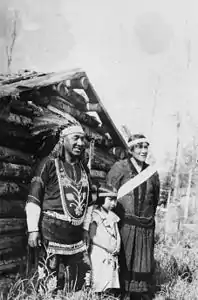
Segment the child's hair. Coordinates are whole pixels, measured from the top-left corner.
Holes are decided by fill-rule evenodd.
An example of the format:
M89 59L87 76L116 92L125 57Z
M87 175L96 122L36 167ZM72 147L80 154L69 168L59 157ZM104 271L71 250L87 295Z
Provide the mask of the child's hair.
M115 197L116 199L117 195L117 191L111 186L107 184L106 183L104 187L100 186L97 193L97 199L95 203L98 207L101 207L105 202L105 198L108 197Z
M105 198L108 196L100 197L98 195L95 205L96 203L97 207L102 207L102 206L105 202Z

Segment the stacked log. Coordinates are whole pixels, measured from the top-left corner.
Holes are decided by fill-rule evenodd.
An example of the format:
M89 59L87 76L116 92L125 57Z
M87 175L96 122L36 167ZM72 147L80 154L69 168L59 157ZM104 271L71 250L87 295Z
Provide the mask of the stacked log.
M1 112L0 115L0 274L6 273L10 271L17 270L24 264L26 253L26 224L24 208L28 190L28 186L31 179L34 151L34 146L31 141L30 129L33 125L33 116L38 115L38 111L33 107L14 98L9 97L0 99Z
M86 134L87 142L87 146L84 159L88 165L93 183L97 185L105 182L106 175L112 165L116 160L124 158L124 152L122 148L118 147L112 138L107 124L94 117L89 114L89 110L102 113L100 104L96 103L91 103L88 98L84 97L88 82L86 77L79 77L78 73L71 79L53 82L49 85L50 76L44 82L42 86L42 77L41 73L37 78L35 73L31 74L27 73L24 77L20 74L17 78L13 77L0 80L0 93L1 91L1 84L6 86L6 92L0 100L0 274L4 272L10 271L24 263L27 242L26 235L26 225L24 209L32 173L36 160L48 155L53 151L58 139L58 130L70 116L75 117L81 124ZM19 80L21 85L17 97L8 94L9 84L14 88ZM31 88L26 88L25 84L26 80Z

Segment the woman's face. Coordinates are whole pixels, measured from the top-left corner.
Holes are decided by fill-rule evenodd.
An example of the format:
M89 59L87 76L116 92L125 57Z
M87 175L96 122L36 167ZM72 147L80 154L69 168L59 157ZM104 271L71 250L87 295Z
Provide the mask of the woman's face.
M149 147L148 143L144 142L145 143L139 143L136 145L134 145L132 150L131 151L132 156L137 160L141 162L145 162L146 159L148 154L148 145Z
M108 210L108 211L113 209L115 208L117 203L117 199L114 197L106 197L103 205L102 205L104 209Z

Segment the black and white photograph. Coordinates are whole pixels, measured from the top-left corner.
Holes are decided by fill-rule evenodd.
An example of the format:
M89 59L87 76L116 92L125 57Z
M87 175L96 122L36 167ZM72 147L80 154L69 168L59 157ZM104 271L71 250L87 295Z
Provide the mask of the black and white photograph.
M198 300L198 76L198 0L15 0L0 0L0 300L188 300Z

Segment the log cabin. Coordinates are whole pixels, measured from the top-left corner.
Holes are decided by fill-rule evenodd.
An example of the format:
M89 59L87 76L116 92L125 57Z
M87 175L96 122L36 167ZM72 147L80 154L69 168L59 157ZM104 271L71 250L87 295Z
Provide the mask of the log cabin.
M85 160L89 167L93 183L102 184L105 180L106 174L114 162L117 160L125 158L127 147L123 138L117 129L96 92L87 75L83 70L76 69L76 70L57 72L58 73L41 73L26 71L12 75L0 75L0 275L12 272L17 272L22 269L25 264L27 256L27 241L25 212L24 210L29 184L30 183L34 166L38 160L54 151L58 139L57 134L57 129L65 120L70 115L74 116L82 125L86 133L87 147L85 153Z

